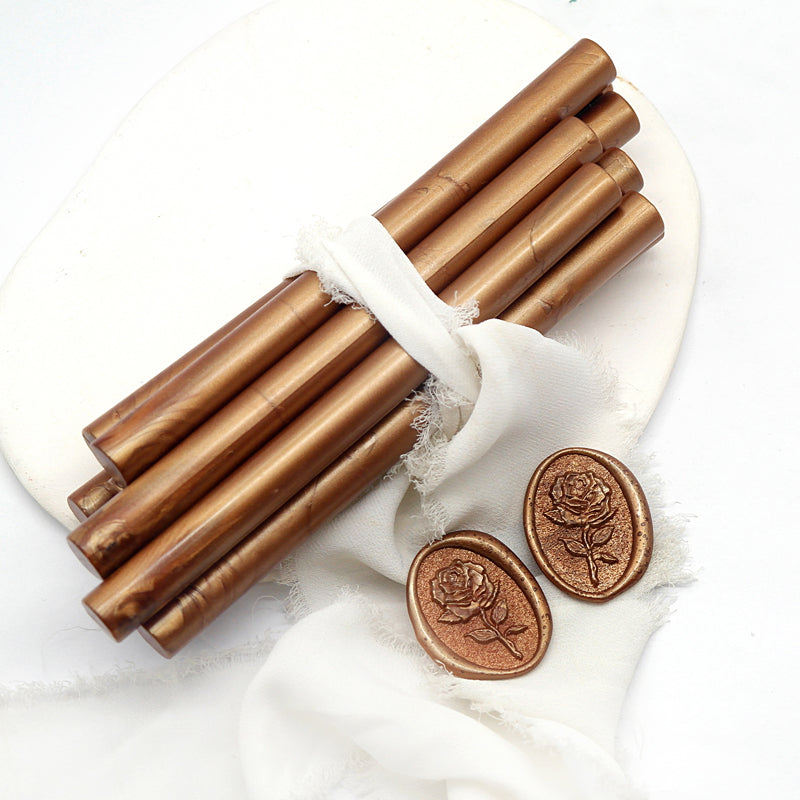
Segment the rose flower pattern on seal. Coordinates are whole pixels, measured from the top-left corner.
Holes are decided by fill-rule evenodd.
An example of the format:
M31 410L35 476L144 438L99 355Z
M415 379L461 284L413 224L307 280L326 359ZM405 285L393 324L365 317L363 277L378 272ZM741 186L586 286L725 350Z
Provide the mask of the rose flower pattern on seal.
M518 677L532 670L545 655L552 635L552 620L545 596L537 582L520 559L498 539L479 530L453 531L419 549L409 569L406 591L407 608L414 633L419 643L431 658L458 678L495 680Z
M474 630L464 635L480 643L499 641L518 659L522 659L523 655L509 638L528 630L526 625L508 625L503 633L500 627L508 617L507 603L498 596L498 588L491 580L485 568L480 564L454 559L447 567L441 568L431 582L432 598L445 609L437 621L448 623L463 623L479 615L485 627Z
M561 541L572 556L587 559L591 584L598 586L598 563L615 564L619 562L615 556L601 549L611 538L615 529L614 524L608 524L616 512L610 505L611 488L591 471L581 472L568 472L557 477L549 492L554 508L544 512L546 517L556 523L574 531L578 534L577 538L562 537Z

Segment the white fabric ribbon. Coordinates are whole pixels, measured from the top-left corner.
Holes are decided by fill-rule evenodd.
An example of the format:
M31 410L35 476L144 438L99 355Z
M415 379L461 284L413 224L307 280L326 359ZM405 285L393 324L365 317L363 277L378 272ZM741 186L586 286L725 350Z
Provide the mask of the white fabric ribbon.
M242 716L242 755L253 798L375 797L395 800L467 800L596 798L612 800L634 796L614 755L616 725L625 692L642 647L664 613L663 598L652 589L674 580L679 558L661 523L656 553L647 576L635 588L603 606L581 603L544 584L554 620L554 640L542 663L530 674L510 681L472 681L454 678L432 663L416 643L405 608L405 579L417 548L447 531L478 529L499 537L537 573L522 530L522 499L531 474L543 458L561 447L583 445L628 457L632 437L605 375L592 357L521 327L494 320L457 329L431 320L449 317L376 222L359 222L340 235L302 248L309 268L319 268L327 290L332 282L368 307L417 360L465 397L436 393L429 425L405 467L325 526L294 555L287 570L301 621L282 638L248 691ZM478 392L461 390L471 372L482 376ZM446 430L449 416L458 420L458 431Z
M372 216L357 219L342 231L333 230L321 222L300 236L299 255L303 265L316 271L323 287L338 302L353 302L369 310L397 342L417 361L446 385L470 401L476 399L480 383L474 364L454 333L474 316L474 308L454 308L441 301L428 287L402 251L379 222Z
M665 596L656 590L681 578L681 538L660 513L649 477L633 459L625 416L616 408L613 391L592 357L529 330L497 321L458 327L463 318L440 306L377 223L361 221L341 235L304 245L309 268L325 261L347 293L364 303L413 355L463 396L436 392L429 425L407 463L313 535L285 566L299 619L265 657L265 648L218 655L216 663L171 664L147 674L123 674L60 692L58 687L0 694L0 773L5 791L15 798L191 797L202 800L236 796L262 800L624 800L635 796L614 754L615 732L627 686L645 643L666 612ZM554 619L554 638L541 664L527 675L508 681L475 681L453 678L429 659L417 644L405 609L405 579L418 547L446 531L475 528L497 536L537 574L522 531L522 499L535 465L555 450L573 445L595 447L625 459L644 482L655 520L656 544L650 569L634 588L603 605L581 603L540 580ZM457 422L448 429L448 412Z

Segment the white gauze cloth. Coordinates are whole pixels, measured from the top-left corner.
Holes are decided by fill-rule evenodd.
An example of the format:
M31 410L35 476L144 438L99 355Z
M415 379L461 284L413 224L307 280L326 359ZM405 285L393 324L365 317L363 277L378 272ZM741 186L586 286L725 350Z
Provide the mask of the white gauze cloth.
M406 350L435 376L431 390L431 411L417 448L399 469L317 533L284 565L300 620L280 639L246 694L241 721L242 765L253 798L363 798L462 800L617 798L634 796L615 757L615 732L626 689L644 644L665 613L665 602L655 588L675 580L680 549L660 530L650 571L637 586L603 606L579 602L546 583L532 559L522 529L523 494L535 468L548 454L566 446L589 446L629 459L630 429L594 359L531 330L494 320L472 326L432 295L397 246L375 220L367 217L339 234L323 229L303 240L304 266L319 270L325 288L339 287L346 296L369 308ZM541 580L554 620L553 642L541 664L529 674L505 682L456 679L432 662L417 644L405 607L405 580L418 548L449 531L477 529L496 536L514 551Z
M521 526L523 494L534 468L547 454L569 445L594 446L629 461L627 425L592 357L529 330L495 321L465 326L471 310L452 311L430 295L403 254L374 219L360 220L339 236L325 230L304 240L307 262L378 316L405 348L436 374L430 417L419 446L405 464L313 536L285 566L299 620L271 649L268 641L201 661L179 658L154 671L131 670L69 684L0 691L0 795L22 800L191 797L195 800L248 797L257 800L361 798L372 800L606 800L633 796L613 752L615 731L625 691L643 646L667 608L658 586L675 582L680 569L679 539L656 513L656 547L649 571L637 586L605 605L581 604L542 581L554 620L554 638L541 664L528 675L511 680L482 682L453 678L432 662L416 643L405 609L405 576L418 547L449 530L478 529L497 536L533 569Z

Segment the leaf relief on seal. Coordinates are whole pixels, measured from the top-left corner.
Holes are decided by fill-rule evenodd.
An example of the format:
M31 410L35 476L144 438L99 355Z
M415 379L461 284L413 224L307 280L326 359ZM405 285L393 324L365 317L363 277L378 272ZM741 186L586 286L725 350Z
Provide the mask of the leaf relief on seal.
M567 552L574 557L586 559L590 582L596 587L599 583L599 564L613 565L619 562L613 554L600 549L610 541L615 531L615 525L610 522L617 511L611 504L611 489L605 482L591 471L563 473L556 478L549 492L552 508L544 512L546 517L569 531L573 536L562 536L561 540Z
M528 629L527 625L509 623L504 631L502 627L509 617L507 602L499 596L498 588L482 565L455 558L449 565L439 570L431 582L432 598L444 609L437 621L450 624L464 623L478 616L484 625L464 635L480 643L499 641L515 658L523 659L523 655L509 637L517 636Z

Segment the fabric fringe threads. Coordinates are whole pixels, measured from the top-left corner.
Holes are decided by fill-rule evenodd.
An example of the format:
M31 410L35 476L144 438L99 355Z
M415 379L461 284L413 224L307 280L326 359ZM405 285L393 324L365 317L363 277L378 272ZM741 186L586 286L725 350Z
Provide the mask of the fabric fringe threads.
M170 658L322 524L354 501L416 445L426 400L418 391L431 374L469 401L480 383L468 358L441 356L436 366L414 360L414 341L396 341L391 317L398 298L383 285L388 274L426 325L445 327L459 353L458 330L448 329L449 306L477 305L476 322L497 318L544 332L664 234L660 214L639 192L643 179L629 157L618 148L638 132L639 122L629 105L609 88L617 73L608 55L592 41L581 40L430 170L366 221L319 245L325 252L322 278L356 301L347 307L332 302L312 268L286 280L161 373L86 427L82 434L104 469L68 498L80 525L67 538L76 555L103 581L83 601L99 625L119 641L138 628L158 652ZM376 251L393 264L383 275L363 263L378 261ZM353 262L360 277L355 287L347 283Z

